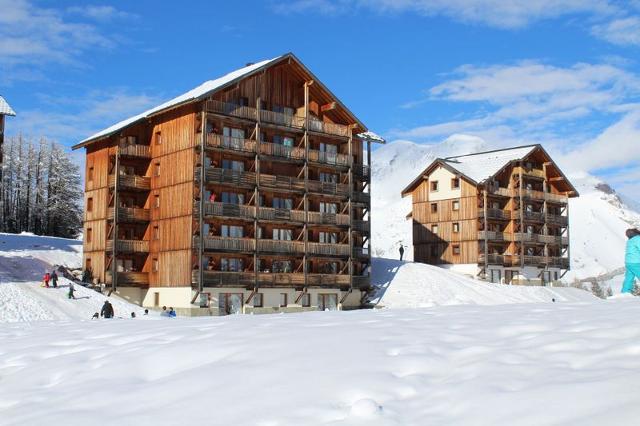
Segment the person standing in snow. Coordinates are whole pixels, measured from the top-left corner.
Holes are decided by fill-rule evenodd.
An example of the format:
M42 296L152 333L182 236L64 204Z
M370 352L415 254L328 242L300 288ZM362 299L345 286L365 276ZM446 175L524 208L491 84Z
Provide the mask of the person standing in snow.
M75 300L76 298L74 294L75 290L73 283L71 283L69 284L68 299L73 299ZM55 285L54 286L55 288Z
M101 310L101 316L105 318L113 318L114 314L113 306L112 306L108 300L105 300L105 301Z
M404 248L402 244L401 243L399 250L400 257L400 261L402 261L403 260Z
M625 259L625 267L626 271L621 292L624 293L631 293L636 279L640 280L640 231L637 229L629 229L625 232L628 239L626 246Z
M170 307L169 309L168 316L171 317L176 317L177 315L174 309L172 308L174 307Z
M43 279L45 287L49 288L50 275L47 271L44 275Z
M53 270L51 275L50 277L53 287L53 288L57 288L58 278L57 274L55 270Z

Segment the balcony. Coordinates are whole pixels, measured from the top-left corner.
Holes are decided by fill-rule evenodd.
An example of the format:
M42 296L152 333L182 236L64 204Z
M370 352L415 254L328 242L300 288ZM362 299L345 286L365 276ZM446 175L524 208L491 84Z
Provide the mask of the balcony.
M343 214L326 213L316 212L308 212L308 223L322 225L326 225L349 226L349 215Z
M206 139L206 148L229 150L247 153L256 153L257 142L253 140L238 138L227 136L223 136L215 134L207 134Z
M322 194L344 196L348 196L350 191L349 190L349 185L337 183L316 181L314 180L309 180L307 183L309 192Z
M309 161L316 163L327 164L342 167L349 167L350 163L350 160L348 155L336 153L331 153L323 151L315 150L309 150Z
M545 179L545 174L543 170L541 169L532 168L528 169L523 167L516 166L513 170L514 174L519 174L522 172L523 176L527 177L531 177L539 179Z
M309 242L307 246L309 254L321 256L339 256L348 257L350 253L350 248L349 244L318 243L314 242Z
M521 189L519 188L515 190L515 196L520 196L522 193L522 197L535 200L543 200L560 203L567 204L567 198L565 195L546 192L529 189Z
M369 221L365 220L353 220L352 225L352 229L358 232L367 234L370 232L370 228L371 224Z
M512 197L514 196L514 192L512 189L500 187L490 187L488 191L488 194L497 196L506 197Z
M296 192L304 192L305 188L305 180L292 177L260 174L259 179L260 185L270 189L281 190Z
M370 193L364 192L358 192L354 191L352 194L352 201L356 203L365 204L370 204Z
M146 222L150 221L150 210L141 208L121 207L118 210L118 222ZM115 209L111 206L108 210L107 218L110 220L114 220L114 213Z
M512 216L512 212L508 210L505 210L489 208L487 210L487 219L506 220L510 220ZM483 218L485 215L484 209L481 208L478 213L479 217Z
M357 179L362 181L365 182L369 182L371 178L371 174L370 167L366 165L358 164L356 164L352 166L352 170L354 175Z
M568 226L568 221L569 221L567 216L558 215L546 214L545 217L547 223L553 225L564 227Z
M353 276L352 283L354 288L366 288L370 287L370 276L361 276L355 275L357 276Z
M120 286L147 287L149 284L149 277L147 272L117 272L117 285ZM111 286L112 282L112 271L107 271L105 277L105 283Z
M304 285L304 273L276 273L258 272L258 282L260 286L281 285Z
M134 254L139 253L145 253L145 254L149 252L149 242L145 240L137 240L117 239L116 242L117 253L130 253ZM113 240L106 240L106 251L110 252L113 251Z
M206 108L208 112L241 118L250 120L255 121L257 120L257 109L232 103L223 102L215 100L207 100L206 103Z
M354 247L352 253L352 257L360 259L366 259L368 258L370 254L369 249L368 247Z
M228 217L252 219L255 218L255 207L246 205L218 202L204 202L204 213L205 217L217 216L224 217Z
M260 109L260 121L268 123L288 127L298 129L303 129L305 121L304 117L267 110Z
M350 276L343 274L312 274L307 275L307 284L312 286L335 285L350 285Z
M520 220L522 216L525 221L532 222L536 222L541 223L545 221L545 216L543 212L524 211L517 210L513 212L513 219Z
M509 241L511 236L502 232L494 231L479 231L478 234L478 240L498 241L502 242L503 241Z
M564 257L540 256L533 256L525 255L524 257L520 256L516 256L516 264L520 264L523 259L524 266L547 267L553 267L557 268L566 269L569 267L569 259Z
M133 175L124 175L122 174L118 176L118 188L122 190L143 191L149 191L151 186L151 179L148 177ZM115 187L116 175L114 174L110 174L108 177L108 183L109 187Z
M273 221L285 221L296 222L300 223L304 222L304 211L298 210L291 210L287 209L275 208L260 207L258 210L258 218L262 220Z
M127 157L145 159L150 159L151 155L150 146L144 145L133 144L133 145L120 146L118 149L118 153L119 153L121 157Z
M305 159L305 148L287 146L285 145L265 142L261 142L259 146L260 146L260 154L266 156L283 158L284 159L301 161Z
M349 137L350 132L348 126L332 123L327 123L310 117L309 122L309 131L320 133L324 133L344 137Z
M203 239L203 250L208 251L237 252L253 252L255 249L255 240L252 238L239 238L215 236L205 236ZM194 237L194 247L199 247L199 238Z
M255 286L255 274L252 272L238 272L216 271L211 271L205 270L203 273L203 286ZM192 273L192 282L198 283L200 278L200 273L196 269Z
M514 261L513 256L509 255L493 254L489 254L485 256L484 254L480 254L478 260L478 264L484 264L486 258L486 263L492 265L512 266Z
M207 168L205 174L205 178L208 183L230 184L231 185L254 188L256 182L256 174L252 172L245 172L216 168Z
M565 236L542 235L541 235L539 235L538 239L541 243L555 245L568 245L569 243L569 238Z
M268 239L259 239L258 242L258 248L259 252L264 253L291 254L304 254L305 250L305 246L304 242L296 241L270 240Z

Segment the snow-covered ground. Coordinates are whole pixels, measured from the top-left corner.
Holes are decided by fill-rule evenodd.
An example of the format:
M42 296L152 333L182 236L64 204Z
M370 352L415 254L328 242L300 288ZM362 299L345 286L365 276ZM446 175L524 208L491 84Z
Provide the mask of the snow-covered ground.
M147 321L136 319L5 324L0 329L0 423L6 425L63 424L67 426L114 424L148 425L165 424L286 425L347 424L352 425L634 425L640 417L640 329L638 319L639 300L633 298L595 303L516 304L496 306L455 306L414 309L396 309Z
M589 292L573 288L530 286L510 286L479 281L455 272L430 265L386 259L374 258L373 263L372 283L378 290L372 300L379 305L390 308L412 308L462 304L481 305L496 305L516 303L531 303L542 302L553 303L554 298L556 302L602 302Z

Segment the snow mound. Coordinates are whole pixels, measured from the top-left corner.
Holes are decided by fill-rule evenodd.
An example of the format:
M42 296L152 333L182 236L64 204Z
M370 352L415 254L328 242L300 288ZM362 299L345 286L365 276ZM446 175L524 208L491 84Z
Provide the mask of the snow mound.
M371 302L390 308L415 308L445 305L461 305L465 304L484 305L493 305L521 303L552 302L552 298L557 302L578 302L599 301L592 294L586 291L572 288L531 286L514 286L490 283L473 279L453 271L425 264L378 258L374 258L372 268L372 285L376 288Z

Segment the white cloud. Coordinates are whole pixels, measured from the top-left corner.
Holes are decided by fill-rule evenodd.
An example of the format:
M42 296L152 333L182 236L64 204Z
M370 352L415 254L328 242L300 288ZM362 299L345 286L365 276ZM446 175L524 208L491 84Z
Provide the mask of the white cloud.
M592 29L593 34L614 44L623 45L640 45L640 17L636 16L628 16L621 18L612 20L601 24L595 25Z
M136 15L127 12L121 11L112 6L100 5L86 5L84 6L75 6L67 9L68 13L76 14L101 21L107 21L115 19L130 18L136 17Z

